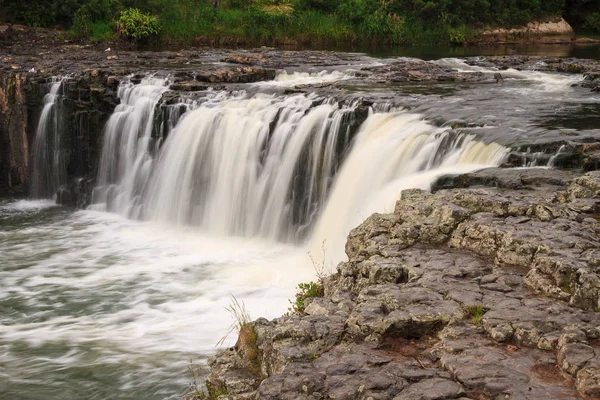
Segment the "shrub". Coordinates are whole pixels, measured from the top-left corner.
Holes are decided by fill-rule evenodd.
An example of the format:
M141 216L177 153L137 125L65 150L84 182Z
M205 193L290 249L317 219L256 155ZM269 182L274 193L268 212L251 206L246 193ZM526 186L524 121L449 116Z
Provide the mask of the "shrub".
M306 307L304 302L306 299L313 298L322 297L324 294L324 289L322 285L318 283L312 282L307 283L300 283L298 286L298 291L295 296L294 301L290 300L290 304L292 305L289 309L290 312L300 313L304 312Z
M73 24L71 30L74 37L79 38L83 38L88 37L89 34L91 18L87 8L81 7L74 16L73 20Z
M117 29L120 35L126 38L137 40L146 38L158 34L160 30L160 25L157 17L142 13L139 9L131 8L122 12L121 15L117 21Z
M585 28L595 32L600 32L600 12L596 12L587 16L585 20L584 27Z

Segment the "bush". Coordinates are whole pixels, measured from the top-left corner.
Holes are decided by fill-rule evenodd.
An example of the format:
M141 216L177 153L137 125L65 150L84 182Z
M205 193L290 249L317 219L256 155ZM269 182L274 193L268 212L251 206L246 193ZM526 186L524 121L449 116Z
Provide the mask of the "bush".
M323 297L324 293L324 288L320 283L310 282L308 283L300 283L298 286L298 291L295 296L294 301L290 300L290 304L293 306L289 308L289 312L298 313L303 313L306 307L304 300L311 298Z
M90 25L89 32L89 38L94 41L103 41L110 40L114 39L114 28L112 24L106 22L98 21L100 22L95 22Z
M156 35L160 32L160 25L157 17L142 13L138 8L131 8L122 12L121 15L117 21L117 32L125 38L137 40L146 38L151 36Z
M585 20L584 27L586 29L596 32L600 32L600 12L596 12L587 16Z
M91 18L87 8L81 7L78 11L74 16L71 31L74 37L79 38L84 38L88 37L91 23Z

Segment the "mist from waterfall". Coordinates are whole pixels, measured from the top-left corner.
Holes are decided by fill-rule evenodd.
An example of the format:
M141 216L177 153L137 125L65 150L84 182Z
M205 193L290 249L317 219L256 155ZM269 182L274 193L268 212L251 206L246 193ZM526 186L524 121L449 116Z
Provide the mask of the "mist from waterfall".
M30 195L33 199L53 198L60 186L66 182L66 165L67 159L63 144L63 131L60 118L61 98L61 92L66 77L54 77L50 85L50 92L44 96L43 101L44 105L39 118L33 145L31 156Z

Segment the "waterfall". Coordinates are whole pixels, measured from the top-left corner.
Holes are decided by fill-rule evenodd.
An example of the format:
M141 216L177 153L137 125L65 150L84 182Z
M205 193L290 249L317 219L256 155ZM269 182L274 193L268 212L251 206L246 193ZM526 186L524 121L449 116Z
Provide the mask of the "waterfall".
M293 240L299 236L325 202L332 178L337 170L338 150L341 141L348 140L348 122L352 118L355 105L341 106L334 102L314 106L316 96L295 95L287 97L261 94L248 98L243 94L232 97L225 93L219 93L185 116L166 141L148 194L147 217L157 220L196 225L212 233L224 235L258 236L282 240Z
M331 259L337 261L343 257L343 244L348 231L373 212L391 210L402 189L417 187L427 189L437 177L450 173L462 173L501 164L509 150L499 145L482 143L472 136L433 126L417 115L396 109L388 104L374 104L368 113L358 112L359 102L340 102L310 94L289 95L239 92L209 92L178 104L156 106L168 85L167 79L147 78L138 83L125 82L118 91L122 102L106 125L103 154L95 197L101 208L121 213L127 216L171 224L195 226L212 235L255 237L294 243L305 241L320 246L324 240ZM155 125L154 111L160 109L161 123Z
M109 211L117 212L132 218L140 218L142 196L152 169L153 154L156 149L156 144L152 138L155 108L161 97L168 89L169 79L150 76L143 79L138 83L134 83L131 77L120 84L117 92L120 102L106 124L103 134L103 145L98 177L98 185L93 194L93 203L97 203L95 208L103 208Z
M374 212L392 212L402 190L412 188L430 189L431 184L441 175L465 173L479 169L499 165L508 154L509 149L494 143L487 144L477 141L473 135L453 134L442 128L437 128L422 120L419 115L398 111L386 113L376 113L370 116L362 127L353 146L338 175L327 204L311 237L310 250L316 254L321 254L321 247L325 252L325 260L318 260L331 267L344 258L344 245L348 233Z
M32 168L31 173L30 194L32 198L53 198L60 186L66 182L66 164L67 158L64 153L60 115L61 97L60 93L66 78L62 77L53 77L49 93L45 95L43 108L38 121L31 157Z

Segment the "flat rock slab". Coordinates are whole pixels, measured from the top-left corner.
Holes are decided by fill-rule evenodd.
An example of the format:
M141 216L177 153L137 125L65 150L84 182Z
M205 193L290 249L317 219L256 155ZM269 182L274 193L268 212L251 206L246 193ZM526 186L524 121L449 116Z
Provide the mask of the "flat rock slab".
M463 178L471 186L495 180L497 188L440 190L435 195L416 190L404 191L392 214L375 214L350 233L347 245L348 261L339 264L336 274L325 279L325 298L307 299L307 313L290 315L273 321L259 320L255 324L261 356L261 376L256 377L257 390L232 396L232 400L249 393L260 399L596 399L600 393L600 281L598 205L600 197L600 172L579 175L546 170L506 172L492 168ZM228 387L228 378L220 360L231 358L231 352L211 358L211 379ZM238 366L244 363L243 357L236 352Z

